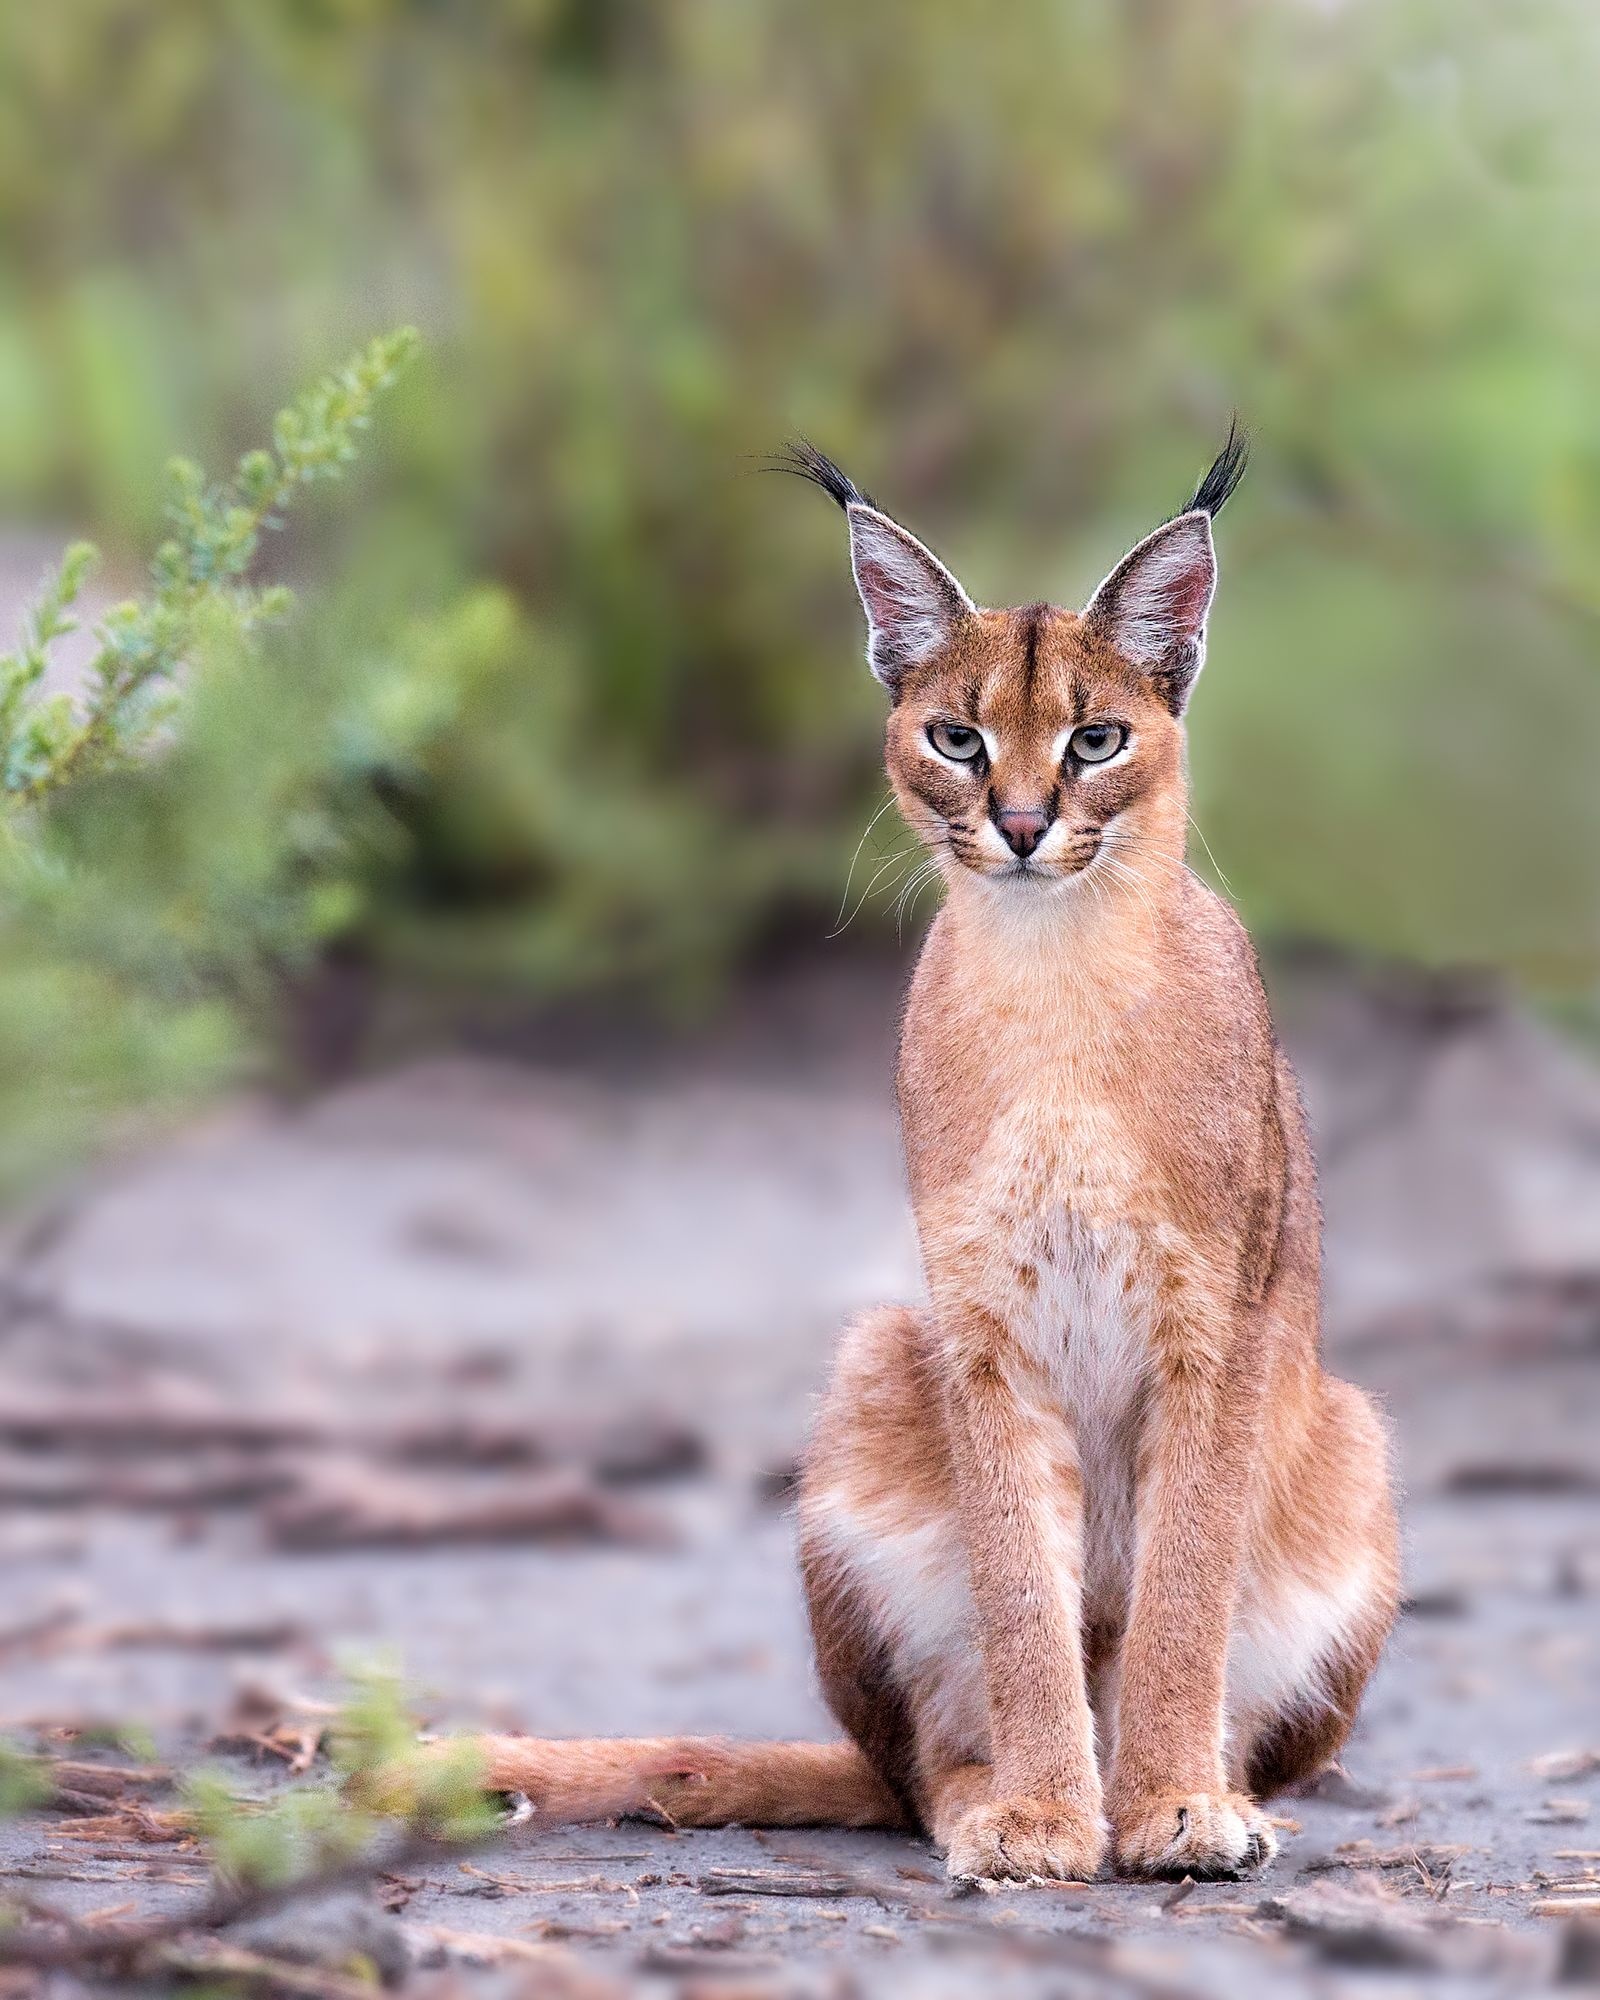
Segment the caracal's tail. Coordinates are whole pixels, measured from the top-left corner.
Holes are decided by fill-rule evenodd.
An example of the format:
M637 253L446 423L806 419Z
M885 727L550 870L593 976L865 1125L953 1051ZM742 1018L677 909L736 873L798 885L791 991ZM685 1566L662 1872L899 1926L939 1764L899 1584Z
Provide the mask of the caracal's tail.
M810 1826L897 1827L907 1824L903 1808L851 1741L820 1744L797 1742L745 1743L695 1738L556 1740L499 1736L473 1739L483 1759L482 1781L486 1789L518 1791L529 1797L539 1818L554 1822L599 1821L634 1812L653 1812L679 1826L706 1827L739 1824L758 1827Z

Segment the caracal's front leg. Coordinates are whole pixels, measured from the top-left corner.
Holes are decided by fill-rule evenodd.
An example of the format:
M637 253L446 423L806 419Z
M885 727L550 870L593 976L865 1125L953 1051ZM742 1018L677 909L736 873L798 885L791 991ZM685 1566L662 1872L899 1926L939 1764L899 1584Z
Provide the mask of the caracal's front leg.
M1134 1589L1118 1674L1116 1749L1108 1797L1116 1863L1126 1872L1217 1879L1248 1873L1271 1858L1276 1846L1270 1823L1249 1798L1229 1790L1224 1765L1226 1666L1248 1524L1259 1427L1259 1357L1252 1368L1247 1338L1232 1338L1225 1309L1210 1313L1192 1304L1175 1312L1156 1332L1157 1385L1141 1462Z
M1091 1879L1101 1864L1107 1838L1080 1644L1083 1515L1081 1480L1075 1443L1059 1414L1031 1393L1030 1371L1000 1321L985 1309L966 1306L940 1317L946 1352L946 1416L956 1492L969 1559L990 1714L992 1779L988 1797L961 1812L948 1835L947 1864L952 1877L976 1879Z

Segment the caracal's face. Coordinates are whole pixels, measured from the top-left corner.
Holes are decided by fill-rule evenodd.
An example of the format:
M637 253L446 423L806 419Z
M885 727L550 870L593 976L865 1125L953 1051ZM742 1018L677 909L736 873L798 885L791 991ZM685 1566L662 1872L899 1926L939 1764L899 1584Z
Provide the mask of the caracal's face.
M1078 614L1042 605L1021 610L977 613L963 623L942 653L906 674L887 725L887 767L902 813L919 838L944 861L1019 895L1054 890L1096 867L1114 875L1130 868L1156 813L1182 781L1181 725L1144 673L1125 664Z
M1103 580L1081 614L1041 604L1007 612L981 609L933 552L867 497L831 460L804 443L792 447L787 466L825 489L847 514L852 571L868 624L868 664L892 696L886 764L902 812L952 882L967 876L1008 895L1035 897L1102 874L1140 883L1135 857L1157 845L1181 858L1184 794L1181 716L1204 658L1206 622L1217 578L1210 520L1226 501L1245 467L1246 443L1236 426L1188 505L1140 541Z

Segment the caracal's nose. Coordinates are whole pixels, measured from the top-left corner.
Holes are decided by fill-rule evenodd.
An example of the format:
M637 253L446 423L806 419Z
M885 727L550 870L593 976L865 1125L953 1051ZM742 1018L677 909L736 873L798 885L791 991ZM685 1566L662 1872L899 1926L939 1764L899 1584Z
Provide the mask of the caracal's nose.
M1048 816L1042 811L1032 810L1007 809L996 815L996 823L1001 834L1013 852L1022 860L1031 856L1041 843L1050 824Z

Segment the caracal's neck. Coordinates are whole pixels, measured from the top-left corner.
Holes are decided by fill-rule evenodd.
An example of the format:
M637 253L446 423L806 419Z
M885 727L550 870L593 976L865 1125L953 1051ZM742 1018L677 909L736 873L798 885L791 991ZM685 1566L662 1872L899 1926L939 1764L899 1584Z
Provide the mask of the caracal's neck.
M1016 877L982 878L952 861L945 868L947 895L941 921L945 961L955 979L1013 1010L1114 1019L1143 1004L1160 986L1174 946L1178 902L1186 886L1184 801L1180 795L1141 815L1138 828L1121 831L1113 821L1096 859L1077 875L1053 884Z

